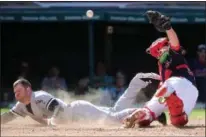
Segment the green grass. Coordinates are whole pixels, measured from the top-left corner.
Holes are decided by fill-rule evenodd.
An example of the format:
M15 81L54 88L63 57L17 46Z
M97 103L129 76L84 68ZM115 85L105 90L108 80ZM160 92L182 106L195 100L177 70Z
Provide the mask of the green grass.
M191 118L197 119L201 119L199 118L204 119L205 119L206 115L206 109L197 109L199 110L194 110L192 113Z
M206 110L204 109L196 109L194 110L193 110L190 116L190 119L205 119L206 114L205 113ZM7 112L10 110L7 108L1 108L1 113ZM167 119L168 117L168 112L167 114Z
M206 115L205 117L205 112L206 110L204 109L194 109L190 115L189 118L192 119L205 119ZM167 115L167 119L169 117L168 112L166 112Z
M7 108L2 108L0 109L1 113L8 112L10 110Z

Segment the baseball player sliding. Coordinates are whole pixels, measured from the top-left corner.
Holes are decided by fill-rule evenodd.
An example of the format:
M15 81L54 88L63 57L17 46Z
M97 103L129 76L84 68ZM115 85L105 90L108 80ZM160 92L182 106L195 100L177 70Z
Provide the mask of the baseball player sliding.
M46 125L53 125L65 123L74 120L74 118L82 118L94 121L95 120L101 120L103 119L115 122L122 122L125 117L131 114L137 109L135 108L128 108L133 106L135 102L136 95L141 89L146 87L149 83L142 80L139 78L146 78L144 77L155 79L159 79L158 75L152 73L148 73L144 74L143 73L139 73L132 79L128 88L123 95L122 95L113 108L98 107L94 105L89 102L81 100L74 101L69 104L64 103L63 101L59 99L54 97L46 92L40 91L32 92L31 83L25 79L20 79L14 82L13 86L16 100L18 101L14 107L8 112L1 115L1 123L3 124L13 120L18 116L23 117L28 116L40 123ZM164 114L158 120L163 124L165 124L166 118Z
M171 124L178 127L186 125L188 122L188 117L193 109L196 103L198 95L198 91L195 85L195 79L183 55L182 56L179 40L176 33L171 26L170 19L166 16L156 11L147 11L146 14L148 16L150 23L152 23L158 31L162 32L166 32L168 38L160 38L155 41L146 51L151 55L158 60L159 73L161 77L161 81L162 83L151 100L145 104L145 107L139 109L134 112L130 116L125 119L125 126L129 128L130 127L134 127L136 123L140 126L149 126L151 122L155 120L161 113L168 109L170 118Z

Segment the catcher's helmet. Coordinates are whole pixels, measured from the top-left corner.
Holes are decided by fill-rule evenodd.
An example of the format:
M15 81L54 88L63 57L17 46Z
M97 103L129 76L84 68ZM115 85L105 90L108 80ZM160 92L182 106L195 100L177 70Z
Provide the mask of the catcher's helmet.
M161 49L166 46L168 46L169 42L167 38L165 37L161 38L159 38L152 43L149 48L146 49L146 51L147 53L152 55L153 57L158 58L160 55L160 51L159 53L160 49Z

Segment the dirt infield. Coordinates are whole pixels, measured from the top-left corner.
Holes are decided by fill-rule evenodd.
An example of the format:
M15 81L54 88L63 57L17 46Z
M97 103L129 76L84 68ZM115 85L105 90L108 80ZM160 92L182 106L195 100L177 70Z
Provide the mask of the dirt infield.
M188 124L188 126L182 129L179 129L174 127L170 125L163 127L157 123L154 122L149 128L145 128L125 129L121 129L119 126L115 125L92 124L88 125L79 123L64 125L59 126L55 127L43 127L39 125L39 124L28 118L24 119L19 118L12 122L5 125L1 125L1 136L205 136L205 119L197 120L191 120Z

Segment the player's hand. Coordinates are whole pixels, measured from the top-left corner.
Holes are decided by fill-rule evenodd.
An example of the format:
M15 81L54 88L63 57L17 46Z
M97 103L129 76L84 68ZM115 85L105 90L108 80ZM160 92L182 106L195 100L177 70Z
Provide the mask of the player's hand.
M53 127L57 125L56 124L54 118L51 118L47 120L48 126L49 126Z
M165 32L167 30L171 29L171 25L170 18L164 15L157 11L154 11L150 10L145 13L147 16L149 20L149 22L153 24L157 30L161 32Z

